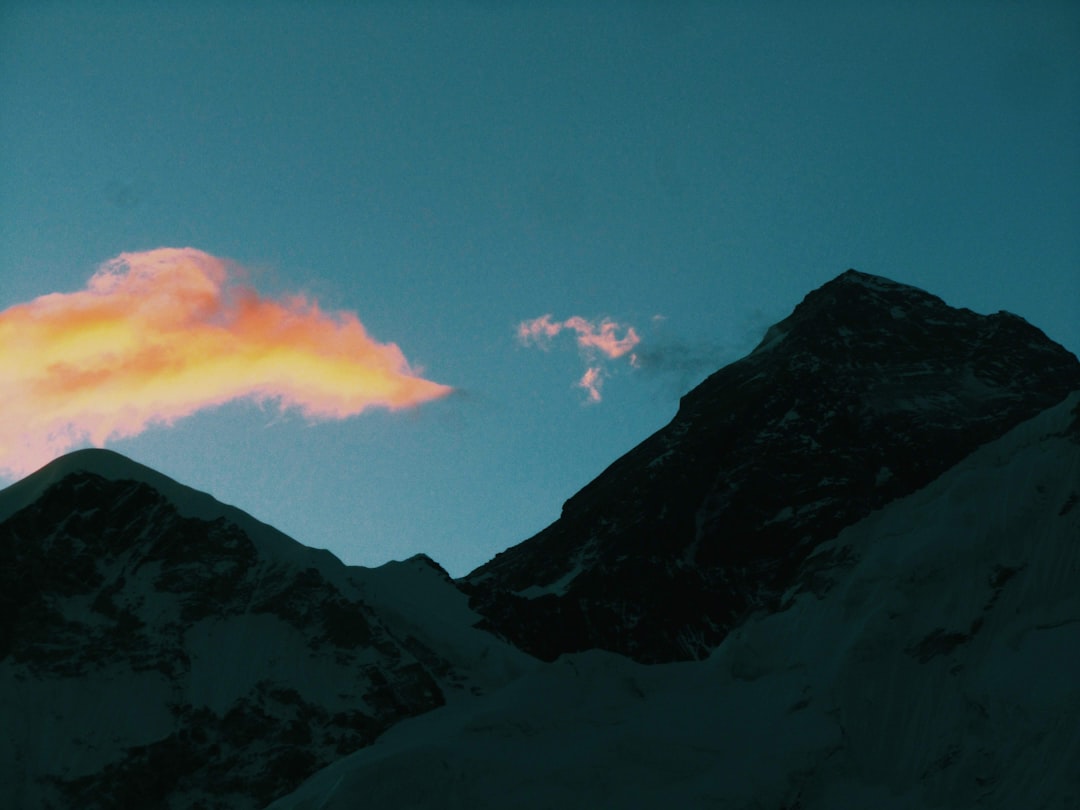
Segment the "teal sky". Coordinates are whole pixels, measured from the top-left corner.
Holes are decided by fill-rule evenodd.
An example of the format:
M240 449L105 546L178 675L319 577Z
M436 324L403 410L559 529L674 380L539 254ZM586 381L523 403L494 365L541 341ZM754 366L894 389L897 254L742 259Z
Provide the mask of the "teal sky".
M1075 353L1080 349L1080 5L1072 2L722 2L474 3L0 2L0 310L45 294L80 290L98 265L122 252L188 246L240 262L267 296L304 292L326 309L353 311L377 340L397 343L410 362L457 393L407 412L370 412L343 421L313 423L270 406L234 402L109 446L353 563L372 565L424 551L459 576L556 519L564 500L674 415L681 393L748 350L809 291L850 267L911 283L978 312L1015 311ZM602 402L591 404L574 384L585 368L569 336L543 351L516 341L517 323L549 313L556 319L608 317L640 334L640 367L608 360Z

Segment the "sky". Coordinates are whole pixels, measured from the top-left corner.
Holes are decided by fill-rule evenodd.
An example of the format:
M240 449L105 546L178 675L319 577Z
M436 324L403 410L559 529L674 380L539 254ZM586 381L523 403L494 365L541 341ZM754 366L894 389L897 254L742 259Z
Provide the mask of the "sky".
M746 353L808 293L850 267L913 284L976 312L1014 311L1075 353L1080 349L1080 5L1070 2L429 2L0 2L0 486L76 446L106 445L354 564L372 566L424 552L458 577L557 520L563 501L675 415L680 396L712 372Z

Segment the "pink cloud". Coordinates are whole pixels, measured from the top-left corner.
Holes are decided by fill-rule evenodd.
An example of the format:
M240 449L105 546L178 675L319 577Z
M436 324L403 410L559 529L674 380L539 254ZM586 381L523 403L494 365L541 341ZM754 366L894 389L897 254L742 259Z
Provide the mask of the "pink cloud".
M242 270L230 262L191 248L162 248L141 253L124 253L100 267L81 292L48 294L0 312L0 475L23 475L81 442L102 446L110 439L135 436L155 424L168 425L199 410L237 399L277 402L282 409L294 408L310 419L343 419L373 407L404 409L448 394L452 388L421 378L394 343L380 343L370 337L354 313L325 311L302 295L274 300L241 283Z
M546 350L552 339L564 330L573 331L579 349L589 363L599 358L616 359L629 354L628 360L632 366L638 367L638 356L631 351L640 343L640 338L633 326L625 326L606 318L597 323L578 316L573 316L563 321L554 321L549 313L537 318L521 322L516 329L519 341L524 345L535 345ZM588 402L601 402L600 388L604 374L603 367L591 364L576 385L588 393Z
M598 403L602 399L600 389L603 381L602 372L599 367L588 367L576 386L585 390L588 396L587 403Z
M598 326L576 316L568 319L564 322L564 326L577 332L577 342L580 347L596 349L608 357L618 358L631 350L641 341L633 327L626 327L624 337L620 339L615 336L616 330L620 328L618 324L605 318Z
M519 324L517 330L518 339L526 346L531 343L546 348L549 340L566 328L575 332L578 346L585 350L596 350L610 358L617 358L632 350L641 341L633 326L626 326L623 338L617 338L616 331L624 327L609 319L604 319L597 324L578 316L573 316L561 322L553 322L552 315L548 314Z
M549 314L527 321L522 321L517 328L518 339L527 346L530 342L543 348L547 348L548 341L560 332L564 326L560 323L553 323Z

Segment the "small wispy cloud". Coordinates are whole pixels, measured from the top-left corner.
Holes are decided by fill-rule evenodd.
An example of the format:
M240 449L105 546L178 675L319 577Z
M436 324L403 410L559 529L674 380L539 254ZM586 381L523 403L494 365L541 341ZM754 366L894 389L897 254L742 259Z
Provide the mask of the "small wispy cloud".
M637 367L645 378L662 379L672 396L680 397L710 374L750 353L760 341L765 330L780 317L770 316L756 308L742 315L726 329L728 335L727 339L705 337L689 338L673 336L666 328L667 317L655 314L651 319L653 327L649 334L647 346L636 350Z
M603 382L602 369L599 367L588 367L585 372L576 385L587 392L588 402L598 403L602 399L600 391Z
M521 322L517 328L518 339L524 345L534 345L546 350L556 336L565 330L574 333L576 343L587 364L585 372L575 386L587 391L586 403L599 403L602 399L600 389L607 374L606 368L596 361L613 360L626 356L632 366L637 366L639 361L634 349L642 341L633 326L625 326L606 318L598 322L593 322L579 316L573 316L563 321L554 321L550 313L536 318Z
M696 342L692 343L664 337L655 341L651 341L648 347L637 352L637 367L651 375L693 376L703 372L715 371L720 363L732 357L732 353L729 348L718 343Z
M372 408L402 409L450 394L452 388L425 379L407 362L398 345L374 341L353 312L326 312L301 294L272 300L243 283L244 272L238 265L192 248L163 248L140 253L124 253L101 266L80 292L48 294L0 312L0 475L23 475L83 441L101 446L111 439L135 436L154 424L168 425L199 410L239 399L277 402L283 410L294 408L310 419L342 419Z

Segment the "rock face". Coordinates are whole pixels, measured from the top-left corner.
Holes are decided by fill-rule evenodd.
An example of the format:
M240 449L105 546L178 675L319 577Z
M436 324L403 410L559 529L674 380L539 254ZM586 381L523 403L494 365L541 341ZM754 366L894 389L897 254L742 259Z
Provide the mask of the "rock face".
M772 327L752 354L718 371L685 396L673 421L617 461L564 505L560 519L536 536L500 554L461 581L488 629L547 661L563 653L598 648L622 653L644 663L704 657L749 612L777 607L783 594L800 581L800 566L819 544L891 501L923 487L976 448L1080 389L1080 362L1020 317L1003 312L988 316L948 306L933 294L886 279L850 270L808 295L789 317Z
M379 590L379 572L348 568L327 553L308 549L247 516L108 451L85 451L63 458L2 494L0 532L0 714L4 719L0 805L7 807L154 808L260 808L324 765L367 744L395 722L444 704L447 693L466 681L450 659L422 641L422 622L406 626L388 610L379 616L365 598L367 589ZM443 571L422 557L411 563L424 590L464 602Z

